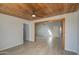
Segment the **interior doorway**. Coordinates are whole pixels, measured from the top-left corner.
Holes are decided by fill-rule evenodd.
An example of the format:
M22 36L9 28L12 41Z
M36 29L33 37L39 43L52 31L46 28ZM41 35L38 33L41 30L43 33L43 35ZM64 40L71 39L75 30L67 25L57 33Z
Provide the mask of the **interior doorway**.
M60 39L61 48L64 49L65 47L65 18L61 18L63 19L59 19L48 21L51 22L55 22L53 23L58 22L62 23L61 24L60 29L60 37L61 41Z
M24 42L29 41L29 36L30 38L29 33L30 33L29 28L29 24L25 24L24 22L23 27L23 42L26 43Z
M52 43L53 44L48 44L50 45L54 45L58 47L62 47L60 48L64 49L65 41L65 19L63 17L62 19L54 20L47 21L38 23L35 24L35 29L36 33L35 34L36 38L36 42L39 38L39 40L42 39L40 40L47 39L46 41L48 42L48 41ZM48 40L48 38L49 38L49 39Z

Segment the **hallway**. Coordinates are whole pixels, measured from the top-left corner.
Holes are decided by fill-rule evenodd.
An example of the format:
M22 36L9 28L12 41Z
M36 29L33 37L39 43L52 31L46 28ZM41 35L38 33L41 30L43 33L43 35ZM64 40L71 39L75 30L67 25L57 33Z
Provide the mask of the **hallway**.
M49 44L46 40L37 39L37 41L36 42L28 42L27 40L26 43L23 44L25 44L2 51L1 51L4 55L76 55L76 53L70 52L69 51L66 51L59 48L55 46L51 43ZM50 45L51 44L51 45Z

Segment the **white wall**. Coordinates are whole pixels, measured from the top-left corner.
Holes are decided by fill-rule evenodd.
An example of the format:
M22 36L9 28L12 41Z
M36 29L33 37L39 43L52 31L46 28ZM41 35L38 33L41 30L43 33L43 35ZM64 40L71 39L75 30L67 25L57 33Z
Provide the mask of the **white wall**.
M38 21L34 21L32 22L37 23L50 20L56 20L60 19L65 18L65 50L73 51L74 52L79 53L79 46L78 48L79 42L79 35L78 37L79 33L79 22L78 24L79 20L79 11L74 12L70 13L69 13L56 16L52 17L45 18L37 20Z
M28 40L34 42L35 40L35 23L30 23L29 26L30 32L29 30L30 34L30 38L29 36L30 39Z
M77 52L77 43L78 41L77 34L78 30L77 32L77 27L78 23L77 25L78 20L77 13L79 12L74 12L76 13L67 14L65 18L66 19L65 22L65 50L74 51L72 52Z
M78 17L77 21L78 19L77 24L78 24L77 27L77 32L78 30L77 35L78 40L77 43L77 51L79 55L79 10L77 14L78 14L77 17Z
M36 35L37 37L41 37L46 39L50 37L52 35L54 37L61 37L59 36L60 34L60 23L58 22L52 23L54 22L43 22L41 23L37 23L36 26ZM50 34L50 32L51 32L51 33Z
M13 47L18 45L23 44L23 23L28 24L32 23L30 22L32 21L29 21L19 18L11 16L6 15L4 14L0 14L0 50L2 50ZM31 34L30 32L30 36L31 38ZM31 40L30 38L29 40Z
M33 23L31 23L27 24L25 22L23 28L24 26L24 40L33 41L34 43L35 39L35 33L34 35L35 31L35 26L34 28L35 24Z
M49 27L46 23L45 25L45 21L44 23L40 23L36 24L36 36L38 37L39 36L44 38L48 38L50 35L48 31L49 30L51 29Z

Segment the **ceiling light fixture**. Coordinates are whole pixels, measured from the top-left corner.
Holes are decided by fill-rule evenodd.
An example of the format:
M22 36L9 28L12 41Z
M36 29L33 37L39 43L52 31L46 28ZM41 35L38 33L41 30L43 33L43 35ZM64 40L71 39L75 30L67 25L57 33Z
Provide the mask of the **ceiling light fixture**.
M35 14L31 14L33 15L31 16L35 18L37 16Z
M32 13L32 17L35 18L36 16L35 12L37 11L33 10Z

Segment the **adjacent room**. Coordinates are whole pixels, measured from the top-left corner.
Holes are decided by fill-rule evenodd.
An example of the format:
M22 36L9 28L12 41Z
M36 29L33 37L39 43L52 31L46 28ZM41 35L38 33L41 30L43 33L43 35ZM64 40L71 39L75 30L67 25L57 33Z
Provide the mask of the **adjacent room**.
M0 3L0 55L78 55L79 53L79 46L78 48L79 42L79 25L78 27L79 23L78 24L79 20L79 4L77 3Z

